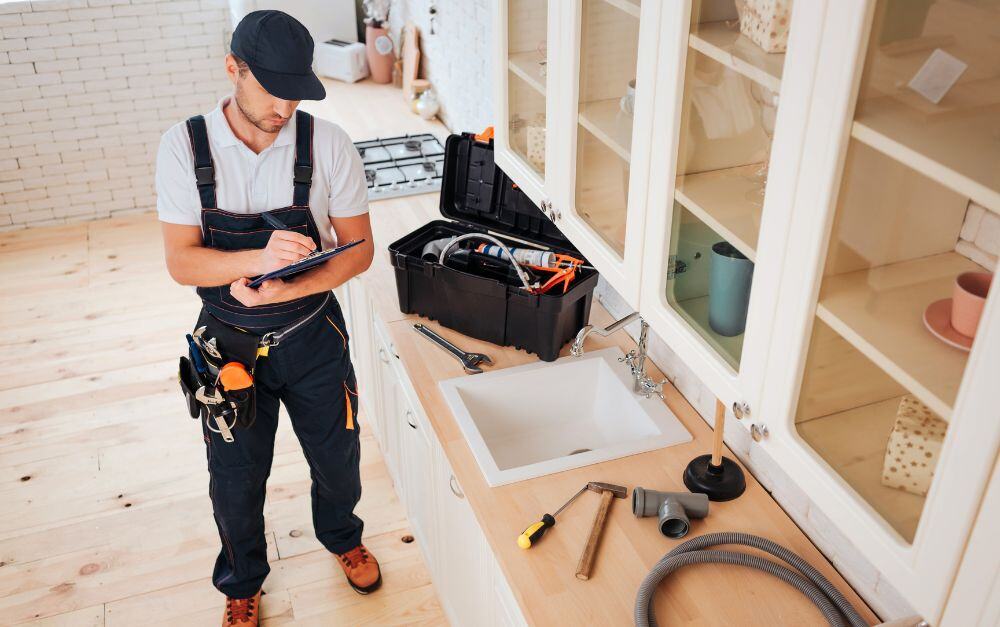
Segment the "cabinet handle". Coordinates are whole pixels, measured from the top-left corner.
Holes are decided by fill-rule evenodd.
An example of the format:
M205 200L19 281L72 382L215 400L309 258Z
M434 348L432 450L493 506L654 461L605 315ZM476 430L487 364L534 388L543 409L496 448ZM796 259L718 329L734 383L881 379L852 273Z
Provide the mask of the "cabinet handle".
M755 442L759 442L763 439L767 438L769 434L769 430L765 424L752 423L751 428L751 434L752 438Z
M460 499L464 499L464 495L458 486L457 480L454 475L451 475L449 481L449 486L453 494Z
M389 359L384 348L379 346L378 351L378 356L380 361L386 364L389 364Z
M406 410L404 417L405 422L413 429L417 430L417 424L415 424L415 420L411 422L411 418L415 418L413 412L410 410Z
M732 405L733 415L738 419L750 416L751 413L749 405L743 401L734 401Z

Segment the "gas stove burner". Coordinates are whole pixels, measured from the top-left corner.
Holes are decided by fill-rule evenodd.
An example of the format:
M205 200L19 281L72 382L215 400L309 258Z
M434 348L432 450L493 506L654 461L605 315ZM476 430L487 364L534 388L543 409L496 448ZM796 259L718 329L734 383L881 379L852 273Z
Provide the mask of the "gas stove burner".
M440 190L444 164L444 148L439 140L432 134L418 134L376 139L355 143L365 167L369 201Z

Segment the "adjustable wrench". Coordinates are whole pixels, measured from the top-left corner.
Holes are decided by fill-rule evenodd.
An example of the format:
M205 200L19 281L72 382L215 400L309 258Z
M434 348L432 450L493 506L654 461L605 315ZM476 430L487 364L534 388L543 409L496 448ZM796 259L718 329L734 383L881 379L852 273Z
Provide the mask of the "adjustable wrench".
M419 323L412 326L416 331L442 348L452 355L461 362L466 372L470 374L477 374L483 371L478 366L481 362L491 366L493 363L490 357L484 354L467 352L463 351L445 339L429 328Z

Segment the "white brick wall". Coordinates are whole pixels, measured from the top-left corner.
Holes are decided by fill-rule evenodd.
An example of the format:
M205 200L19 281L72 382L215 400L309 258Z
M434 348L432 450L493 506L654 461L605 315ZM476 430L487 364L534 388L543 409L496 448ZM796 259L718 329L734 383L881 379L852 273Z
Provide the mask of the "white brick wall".
M955 250L962 255L992 271L996 271L1000 254L1000 215L989 211L974 202L970 202L960 235Z
M155 207L153 176L156 149L163 130L182 119L211 109L228 88L222 62L230 34L228 0L36 0L0 3L0 230L105 217L122 212L150 210Z
M429 79L437 92L441 106L439 117L453 132L472 131L477 132L494 123L492 96L492 15L489 0L436 0L435 34L431 35L429 8L432 0L393 0L389 16L389 27L394 41L399 41L400 30L407 20L413 21L420 33L422 75Z

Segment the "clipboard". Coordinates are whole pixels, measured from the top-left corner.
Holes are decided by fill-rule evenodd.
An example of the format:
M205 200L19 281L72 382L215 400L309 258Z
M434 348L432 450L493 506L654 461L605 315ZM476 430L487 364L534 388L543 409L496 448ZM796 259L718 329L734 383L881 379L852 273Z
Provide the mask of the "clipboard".
M254 279L247 286L251 288L257 288L265 281L273 279L290 277L322 264L343 252L366 241L364 238L324 251L317 251L287 266L260 276Z

